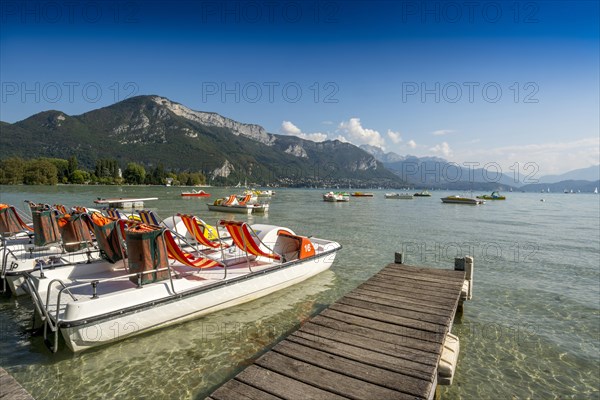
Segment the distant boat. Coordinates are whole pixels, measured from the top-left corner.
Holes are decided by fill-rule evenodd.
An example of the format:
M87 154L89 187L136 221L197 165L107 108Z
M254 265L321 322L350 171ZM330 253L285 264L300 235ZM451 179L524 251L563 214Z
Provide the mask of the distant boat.
M453 196L448 196L444 198L441 198L441 199L443 203L460 204L464 204L475 205L484 204L485 200L474 198L464 197L457 195Z
M504 196L500 195L500 193L496 191L495 191L488 195L476 196L477 199L492 200L504 200L507 198Z
M593 193L596 194L598 194L598 187L596 187Z
M386 199L413 199L413 194L407 193L386 193L385 196Z
M355 197L373 197L374 195L374 193L370 192L354 192L350 194L352 195L350 196Z
M349 202L350 197L348 193L342 192L330 192L323 194L323 200L327 202Z
M425 190L423 190L423 191L415 193L414 194L415 197L431 197L431 193L429 191Z
M195 191L197 190L193 190L190 192L182 192L181 195L183 197L210 197L211 195L203 190Z

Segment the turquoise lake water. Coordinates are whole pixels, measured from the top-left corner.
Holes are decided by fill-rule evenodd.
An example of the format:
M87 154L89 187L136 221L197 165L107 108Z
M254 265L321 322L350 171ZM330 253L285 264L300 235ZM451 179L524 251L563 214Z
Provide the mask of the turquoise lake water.
M234 216L238 219L286 226L298 233L335 240L344 245L330 270L289 289L206 317L79 354L72 354L63 343L58 353L52 354L44 345L42 337L28 334L33 309L30 299L0 296L0 365L10 372L36 399L110 399L114 398L201 399L304 321L357 286L393 260L395 251L405 253L405 263L451 269L456 256L472 255L475 259L473 300L465 303L463 315L455 321L453 332L459 336L461 348L457 372L452 386L441 388L442 399L495 399L600 398L600 196L591 194L535 193L507 193L507 201L490 201L481 206L442 204L440 198L453 193L436 191L431 198L408 200L384 199L384 191L374 191L374 198L352 198L349 203L326 203L321 200L323 190L278 189L267 216ZM205 198L180 198L181 187L121 187L97 186L22 187L1 186L0 201L23 208L23 201L92 206L96 197L159 197L146 205L164 218L179 212L192 213L211 223L229 215L207 211ZM223 188L207 188L214 198L232 192Z

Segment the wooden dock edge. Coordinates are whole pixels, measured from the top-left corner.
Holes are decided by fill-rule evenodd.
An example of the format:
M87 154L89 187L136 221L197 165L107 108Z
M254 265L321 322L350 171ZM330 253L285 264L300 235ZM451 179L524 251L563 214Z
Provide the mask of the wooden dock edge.
M0 367L0 400L34 400L34 398L7 372L4 368Z

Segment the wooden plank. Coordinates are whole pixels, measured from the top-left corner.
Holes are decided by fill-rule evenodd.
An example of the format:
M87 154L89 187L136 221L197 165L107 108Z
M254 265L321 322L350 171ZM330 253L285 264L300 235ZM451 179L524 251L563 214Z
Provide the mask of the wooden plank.
M420 275L412 273L405 273L398 271L394 269L385 269L376 274L379 276L398 278L411 279L409 280L425 283L435 286L446 286L449 284L453 285L462 283L464 274L463 272L459 275L450 279L446 277L432 276Z
M354 307L361 308L370 312L374 311L386 314L392 316L396 316L414 321L409 324L413 324L416 328L429 331L438 331L440 325L446 325L448 319L432 322L427 321L423 314L385 305L363 300L358 300L347 297L338 300L338 304L343 304Z
M440 314L436 314L428 312L428 308L417 304L398 302L355 290L348 294L343 299L350 299L359 300L396 308L402 310L402 314L408 317L414 316L415 315L420 317L414 319L440 324L444 324L448 323L449 316L448 313Z
M364 319L363 320L369 322L360 325L352 323L356 321L359 317L351 316L345 314L343 320L329 318L325 315L321 314L311 319L312 323L334 329L360 336L398 345L433 353L438 350L439 344L414 337L415 332L406 333L403 329L396 326L391 332L374 329L373 325L381 322Z
M397 283L390 282L389 280L376 278L370 280L369 283L373 285L396 290L398 292L406 294L410 294L414 297L422 297L420 296L428 297L433 299L437 299L441 302L448 302L448 296L440 293L436 291L425 289L412 285Z
M445 294L451 293L455 291L457 287L462 287L464 281L458 282L452 282L440 283L434 286L428 281L416 280L404 277L398 277L387 275L380 275L372 276L371 280L385 281L399 285L409 287L417 287L425 289L431 291L435 293L442 292Z
M418 363L410 360L404 359L363 348L354 346L324 338L315 339L315 337L301 332L296 332L289 336L286 340L304 345L327 353L362 362L366 364L378 367L430 382L432 382L432 375L437 368L432 366Z
M409 360L426 365L438 367L438 355L419 349L415 349L400 345L381 341L334 329L308 322L301 327L296 333L302 333L308 335L303 337L313 338L311 340L319 340L323 338L329 339L354 346L363 348Z
M239 381L275 396L290 400L304 400L308 398L317 400L342 399L347 398L315 387L265 368L258 366L256 363L249 366L237 375L235 379Z
M434 335L428 335L424 334L422 337L426 336L438 343L442 343L447 332L448 327L443 327L436 325L436 330L426 330L422 325L415 323L419 321L374 311L368 312L368 317L374 320L397 325L403 327L412 328L416 332L421 331ZM336 303L329 307L330 309L345 313L362 317L366 315L365 310L342 304Z
M424 280L412 279L410 277L391 275L384 274L380 274L376 276L378 279L382 279L399 284L401 283L407 285L417 286L428 290L437 291L450 294L454 293L456 289L456 285L460 284L456 282L433 282ZM462 288L462 281L460 285Z
M12 377L4 368L0 367L0 399L5 400L34 400L34 398Z
M227 385L223 385L210 395L215 400L236 400L240 399L255 400L279 400L281 398L255 388L242 382L232 379L234 380L229 381Z
M428 388L429 382L365 364L361 362L348 359L330 354L304 346L300 344L284 340L274 347L273 351L281 354L319 367L334 372L380 386L406 394L406 396L399 396L396 398L413 398L416 396L422 396Z
M399 296L359 287L353 290L352 293L358 293L392 301L396 303L400 303L407 309L419 310L426 313L443 316L447 316L451 309L450 305L443 308L429 302L423 302L420 298L416 299L411 297L403 296ZM407 308L412 307L414 308Z
M349 398L358 399L364 399L368 398L379 399L399 399L403 398L398 392L335 372L274 352L269 352L256 360L256 364L262 367L279 373L325 391Z
M432 277L442 277L447 278L450 280L464 280L464 271L460 271L445 269L440 269L424 267L418 267L402 264L396 264L392 263L387 265L384 269L388 269L394 271L398 271L402 272L406 274L411 274L420 276L425 277L427 276Z
M434 297L429 295L422 294L417 298L410 293L404 292L400 292L394 287L387 287L371 283L372 282L366 282L358 287L358 288L372 291L376 291L380 293L384 293L399 297L400 298L412 299L414 301L423 302L432 307L436 307L442 309L446 309L451 310L452 306L448 304L447 299L445 298Z
M410 327L400 326L393 324L371 319L366 316L357 316L335 310L330 308L323 311L320 316L338 321L345 322L355 325L367 327L371 329L387 332L399 335L405 340L405 338L410 338L423 341L432 342L437 346L442 342L441 334L424 331Z

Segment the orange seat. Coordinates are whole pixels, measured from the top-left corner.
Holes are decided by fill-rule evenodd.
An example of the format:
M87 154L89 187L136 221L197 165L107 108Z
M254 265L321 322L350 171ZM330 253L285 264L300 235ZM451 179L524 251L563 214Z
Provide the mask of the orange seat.
M252 195L251 194L247 194L242 200L237 203L240 205L245 205L249 202L252 197Z
M221 205L224 205L229 206L227 205L232 205L236 204L237 200L236 195L230 195L229 198Z
M228 247L227 245L217 241L213 241L207 238L204 234L206 228L206 224L201 220L194 216L190 215L182 214L178 214L181 218L187 230L194 239L200 244L207 247L214 248Z
M248 224L244 222L221 220L219 224L226 227L232 238L234 243L239 249L244 250L248 254L270 258L276 260L281 260L282 256L274 252L266 252L262 250L260 245L263 244L256 234Z
M56 204L53 206L59 213L60 214L68 214L69 212L64 205L60 204Z
M174 259L187 266L200 269L221 266L219 267L224 267L224 265L218 261L190 254L183 251L176 242L172 235L171 231L165 229L164 234L167 249L167 253L170 258Z

